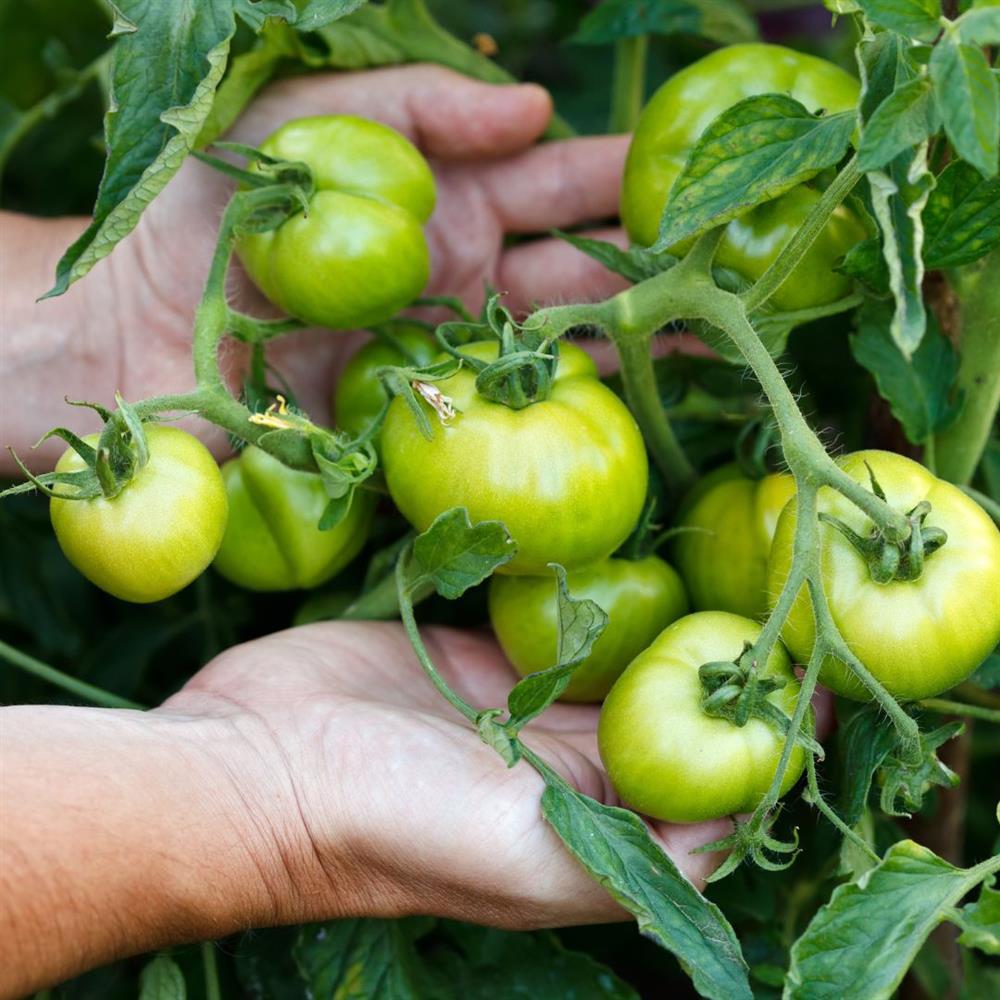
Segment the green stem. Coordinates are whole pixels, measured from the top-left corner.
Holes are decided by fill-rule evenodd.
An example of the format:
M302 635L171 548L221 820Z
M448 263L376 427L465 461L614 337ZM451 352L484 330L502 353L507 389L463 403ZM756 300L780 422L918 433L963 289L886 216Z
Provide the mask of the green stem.
M979 719L996 724L1000 724L1000 710L987 708L949 700L936 698L919 700L917 704L922 708L939 714L956 715Z
M752 313L761 307L788 278L823 230L832 214L859 180L861 175L855 154L824 192L803 223L758 281L744 293L743 298L747 312Z
M648 337L623 336L615 339L621 366L621 374L627 401L641 429L653 459L673 491L680 493L687 489L695 479L695 471L676 438L658 392Z
M990 708L1000 709L1000 696L990 691L981 688L971 681L965 681L953 689L954 693L959 696L965 701Z
M206 1000L221 1000L221 988L218 971L215 942L207 941L201 944L201 953L204 975Z
M814 573L810 574L809 585L816 628L814 654L819 652L821 656L831 656L845 664L881 706L894 725L903 747L904 759L919 760L919 730L916 723L850 649L840 633L833 619L819 573L818 553Z
M955 422L936 436L937 475L954 483L965 484L970 482L984 450L1000 405L1000 247L978 263L961 268L952 275L952 283L959 302L961 359L957 380L958 387L965 395L963 408Z
M65 105L80 96L89 82L100 78L110 62L111 52L109 48L75 75L66 86L59 86L31 107L22 112L14 112L10 126L3 134L0 144L0 176L11 153L24 138L29 133L46 119L50 119Z
M72 677L17 649L0 640L0 657L16 667L72 694L88 702L107 708L143 710L144 706Z
M863 838L843 820L827 802L819 789L814 756L807 754L807 785L810 795L810 800L836 829L847 839L872 860L878 862L879 856Z
M226 328L235 338L247 343L258 344L304 328L305 324L298 320L290 317L268 320L260 319L229 309L227 313Z
M614 56L614 71L611 96L611 111L609 121L609 133L625 133L633 130L641 112L645 91L646 61L648 46L648 36L640 36L620 39L615 43Z
M802 415L792 394L773 359L758 337L736 296L716 290L712 296L701 296L700 316L720 328L728 335L752 369L770 403L781 432L783 454L789 467L798 480L831 486L854 503L891 539L902 540L908 537L910 528L906 517L845 473L830 457Z
M451 689L437 671L422 641L414 615L410 584L406 572L413 546L408 545L396 562L395 581L401 619L412 646L423 669L441 695L469 721L475 725L480 713L455 693ZM416 591L423 585L423 581L418 581L411 590Z

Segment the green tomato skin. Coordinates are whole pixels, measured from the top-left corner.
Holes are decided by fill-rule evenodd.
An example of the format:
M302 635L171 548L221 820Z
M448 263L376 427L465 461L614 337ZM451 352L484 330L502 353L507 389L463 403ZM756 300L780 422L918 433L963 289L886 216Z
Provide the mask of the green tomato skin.
M845 456L838 463L851 477L869 487L868 462L893 508L904 513L926 498L932 506L924 525L944 528L949 539L926 560L923 573L917 580L879 584L872 580L866 563L850 542L832 525L820 523L822 580L832 616L847 645L879 682L898 700L913 700L936 696L966 679L1000 643L1000 533L985 512L961 491L908 458L884 451L863 451ZM775 535L769 568L768 591L774 603L791 567L797 508L794 500L782 512ZM799 662L808 662L816 638L812 607L804 593L794 604L782 634L785 644ZM867 536L872 524L856 506L829 487L819 493L819 510L837 517L862 536ZM820 681L836 693L858 700L870 700L868 691L843 664L829 657L821 667Z
M219 469L208 450L194 436L171 426L145 425L149 461L115 498L78 501L53 498L50 503L50 516L57 539L67 558L88 580L119 599L136 603L149 603L167 598L192 582L210 564L219 547L227 520L227 495ZM73 472L87 467L77 453L69 448L58 461L56 471ZM98 434L84 438L90 445L97 445Z
M859 82L834 64L780 46L754 43L721 48L669 78L655 93L640 116L626 161L621 203L621 217L631 241L647 247L656 241L666 199L690 152L705 129L720 113L746 97L767 93L787 94L814 112L822 108L831 113L854 109L859 91ZM716 264L731 269L748 281L755 281L770 265L821 195L814 188L801 186L729 223L716 255ZM793 273L771 297L778 310L806 309L835 301L850 292L850 279L831 271L838 258L868 234L860 222L846 207L840 206ZM671 249L684 254L690 242Z
M440 346L429 331L419 325L400 325L391 330L392 342L379 336L365 344L351 357L340 376L334 391L333 414L335 426L353 437L360 435L376 420L388 397L377 375L378 368L389 366L424 366L433 362L440 354Z
M466 507L472 521L501 520L519 547L517 555L498 572L543 575L552 561L572 570L608 558L633 530L645 500L649 465L639 428L624 404L596 378L596 369L588 354L568 342L560 346L560 359L549 398L517 411L485 399L475 390L475 374L467 366L435 386L453 401L458 414L444 426L431 408L422 402L433 429L432 440L424 439L404 399L396 398L390 408L382 432L382 458L389 492L400 511L420 531L425 531L439 514L454 507ZM463 351L488 360L497 357L496 341L464 346Z
M214 565L223 577L244 588L257 591L278 591L316 587L332 578L354 558L366 541L373 511L370 494L358 489L346 516L332 528L322 532L317 526L329 499L318 475L288 468L264 451L251 446L223 466L222 473L229 499L230 517Z
M757 620L767 611L767 567L772 538L782 509L795 492L794 478L787 474L770 474L757 482L743 476L735 464L717 470L698 484L680 512L678 526L700 529L681 533L674 539L673 558L696 610L722 610Z
M602 708L598 729L599 753L615 789L626 805L647 816L668 822L691 823L754 810L764 796L776 771L784 740L771 725L755 717L741 728L724 719L707 716L701 706L703 693L698 670L703 663L734 659L741 654L744 642L754 642L762 629L756 622L724 612L708 611L687 615L666 628L651 645L631 663L613 687ZM785 679L786 685L769 696L769 700L790 718L800 689L785 650L777 643L761 673ZM795 747L780 791L783 795L796 783L804 767L804 751Z
M340 330L368 326L387 320L421 293L429 274L429 254L422 227L433 210L435 198L434 179L424 158L408 140L385 125L352 116L319 116L295 120L279 128L259 148L269 156L306 163L312 170L316 188L307 211L293 216L274 231L244 236L236 246L247 273L269 299L285 311L308 323Z
M568 586L572 597L594 600L608 615L608 625L596 641L590 655L576 668L560 700L572 702L593 702L602 700L630 661L652 642L664 627L686 613L689 605L680 577L665 561L653 555L637 561L614 558L568 574ZM558 586L554 577L493 575L489 591L489 618L505 655L521 676L547 669L556 663L558 632Z

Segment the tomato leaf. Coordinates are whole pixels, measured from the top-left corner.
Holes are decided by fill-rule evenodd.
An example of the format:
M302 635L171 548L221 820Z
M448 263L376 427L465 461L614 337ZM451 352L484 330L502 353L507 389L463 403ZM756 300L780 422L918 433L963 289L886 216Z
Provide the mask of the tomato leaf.
M914 764L895 750L890 752L880 769L882 781L880 804L882 811L890 815L907 815L920 809L925 795L935 785L947 788L955 788L959 783L959 777L939 760L936 753L937 748L960 733L964 727L963 723L954 721L930 732L920 732L920 760Z
M637 994L610 970L586 954L567 949L553 932L520 933L450 921L440 921L437 932L447 945L427 956L449 985L449 993L439 995L448 1000L491 1000L499 996L533 998L548 1000L638 1000Z
M926 268L954 267L980 259L1000 242L1000 177L984 179L975 168L963 161L954 161L942 171L923 211L923 221L925 230L924 259Z
M409 571L411 590L424 581L430 582L441 596L450 599L457 599L468 589L488 578L498 567L510 561L516 555L516 545L503 524L498 521L483 521L472 525L466 508L453 508L438 516L427 531L417 536L413 543L413 555Z
M139 1000L185 1000L187 993L183 974L177 963L167 955L159 955L145 965L140 976Z
M874 293L883 296L889 293L888 269L883 254L880 240L874 237L862 241L850 249L839 264L835 266L834 270L860 281Z
M507 723L508 730L516 732L543 711L560 696L571 680L572 672L590 653L594 643L606 627L608 620L606 612L592 600L573 598L569 592L565 568L557 564L549 564L555 573L558 592L557 615L558 638L556 664L549 669L531 674L519 681L512 689L508 697L509 719Z
M673 953L690 976L700 996L722 1000L750 1000L752 996L746 966L734 931L718 907L701 895L650 837L642 821L631 811L601 804L573 789L553 772L548 772L542 802L543 815L578 861L625 908L636 917L640 932Z
M856 0L857 5L863 12L866 18L873 23L908 37L930 42L936 38L940 30L941 5L939 0Z
M984 884L979 898L975 903L969 904L959 910L954 922L961 928L962 932L958 939L959 943L967 947L975 947L989 955L1000 955L1000 892Z
M668 269L676 264L677 258L669 253L663 252L654 253L647 248L638 247L622 248L613 243L555 230L551 234L568 243L602 264L609 270L637 283Z
M363 997L367 1000L422 1000L433 993L436 985L418 958L414 943L433 929L434 921L426 917L413 917L397 920L367 919L351 919L304 926L294 947L293 954L300 973L313 997L349 996Z
M855 881L838 887L792 948L784 996L790 1000L832 1000L857 994L858 983L864 983L865 1000L882 1000L891 996L932 930L950 915L955 904L988 874L988 868L957 869L915 842L905 840L891 846L882 861Z
M355 997L367 1000L485 1000L500 995L565 1000L638 1000L634 991L610 970L586 954L567 949L553 932L515 932L420 916L401 920L355 919L311 925L301 931L293 952L304 981L295 996L334 997ZM271 961L284 959L278 950ZM255 970L257 980L263 979L260 968Z
M975 167L985 177L995 177L998 170L998 149L1000 145L1000 84L981 48L961 42L955 31L945 33L933 50L929 67L934 93L946 134L960 157Z
M843 819L849 826L853 826L860 820L865 808L875 773L891 751L895 742L895 735L891 724L876 705L867 705L857 709L838 734L843 762L841 769L842 781L839 797L839 810Z
M937 132L941 124L938 107L933 98L932 85L929 79L921 77L903 85L877 107L865 126L858 152L858 165L864 172L881 168L901 152L918 144Z
M235 26L231 4L208 4L185 0L170 4L150 4L142 0L117 0L110 77L110 108L105 117L105 139L108 152L92 222L57 263L55 284L45 297L59 295L86 273L135 227L145 207L165 186L192 147L211 106L213 94L224 71Z
M982 6L976 6L962 14L955 23L955 27L962 41L974 45L993 45L1000 44L1000 6L994 5L989 6L984 2Z
M753 41L759 37L756 24L743 5L734 0L605 0L581 19L577 32L567 40L579 45L598 45L611 43L620 39L650 34L665 36L677 34L695 35L725 44Z
M873 375L880 395L889 403L892 413L900 423L908 439L915 444L922 444L933 434L949 425L961 410L963 397L955 391L955 380L959 366L959 356L949 340L941 334L933 322L911 358L904 356L890 334L891 312L885 304L870 302L859 312L857 332L850 337L851 351L856 361Z
M765 94L744 99L723 112L709 125L692 150L684 168L671 189L664 211L654 252L665 250L679 241L729 221L755 206L773 199L840 161L847 149L857 119L852 111L817 117L792 98L778 94Z
M923 238L922 213L934 181L926 167L927 145L925 141L914 151L904 151L883 169L868 174L874 212L882 234L883 255L888 269L889 283L895 302L895 308L890 325L891 336L905 357L910 357L920 344L926 330L926 312L922 292L924 269L922 254Z

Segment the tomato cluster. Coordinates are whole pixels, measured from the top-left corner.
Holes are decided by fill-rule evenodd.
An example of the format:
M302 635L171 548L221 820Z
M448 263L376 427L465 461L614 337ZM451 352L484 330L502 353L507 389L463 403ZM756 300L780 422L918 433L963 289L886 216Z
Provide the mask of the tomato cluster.
M378 335L353 355L334 390L333 417L344 441L372 440L392 503L414 528L424 532L444 511L464 507L473 522L503 521L517 550L489 584L489 618L500 645L516 672L525 676L554 666L560 641L560 589L552 564L562 566L571 598L592 600L608 614L607 625L561 695L565 701L602 702L599 752L624 802L657 819L684 823L754 809L772 783L787 734L775 717L791 717L800 688L791 664L808 662L818 639L812 600L803 588L766 660L748 671L764 685L752 712L732 712L710 679L731 670L722 692L739 693L748 675L744 661L791 570L797 517L796 481L782 472L752 480L732 464L707 474L675 511L671 565L635 541L649 486L644 439L628 407L600 378L588 353L569 341L534 352L497 338L461 344L453 371L427 327L391 317L421 293L429 265L422 227L434 205L433 180L424 159L403 137L376 123L339 116L292 121L264 142L265 154L308 164L316 185L307 209L273 231L242 235L238 249L246 270L271 300L296 318L330 327L376 326ZM148 424L143 461L118 493L74 501L70 485L58 488L50 509L55 532L69 559L96 584L127 601L155 601L183 588L212 562L223 577L253 591L316 588L338 574L365 547L373 517L375 491L359 487L341 517L320 528L332 501L321 474L290 469L262 449L249 446L219 469L203 446L182 430ZM915 520L917 531L896 551L858 507L830 488L820 490L820 565L830 615L845 644L889 694L906 701L930 697L964 680L1000 642L1000 532L969 497L909 459L883 452L860 452L840 460L846 474L882 493L890 507ZM633 138L625 173L621 215L633 239L651 244L664 202L694 142L717 113L745 95L788 92L811 109L854 107L858 83L828 63L772 46L737 46L712 54L674 77L651 99ZM761 276L820 195L805 184L729 223L717 259L749 281ZM836 214L775 301L781 309L811 308L845 294L847 281L831 271L834 261L865 232L845 208ZM484 370L517 380L521 363L546 366L531 398L500 398L483 388ZM828 656L820 669L823 683L847 698L870 697L856 670ZM806 758L797 745L783 779L783 793L799 779ZM71 448L59 463L59 472L82 471L85 461ZM395 367L413 394L387 392L387 372Z

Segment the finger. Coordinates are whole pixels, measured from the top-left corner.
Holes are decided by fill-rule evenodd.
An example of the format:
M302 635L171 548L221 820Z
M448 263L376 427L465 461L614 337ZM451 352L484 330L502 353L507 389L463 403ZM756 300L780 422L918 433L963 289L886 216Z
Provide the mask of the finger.
M441 67L421 64L354 73L320 74L279 81L267 87L231 132L238 141L257 143L290 118L326 114L355 114L382 122L406 135L428 155L448 159L472 159L510 155L534 143L544 131L552 115L552 101L545 89L533 84L486 84Z
M546 238L521 244L506 251L501 258L498 271L498 287L507 293L503 303L516 312L526 312L538 305L571 301L595 301L603 299L628 287L629 282L565 241L555 238ZM604 229L581 234L587 237L612 242L624 248L628 240L620 229Z
M481 181L485 192L505 230L511 232L539 232L617 216L621 180L629 136L598 136L572 139L537 146L483 168Z
M694 824L673 824L654 822L649 825L654 838L675 862L684 875L700 890L704 887L705 881L721 864L728 852L713 852L705 854L695 854L691 852L703 846L728 836L733 830L732 820L728 817Z

